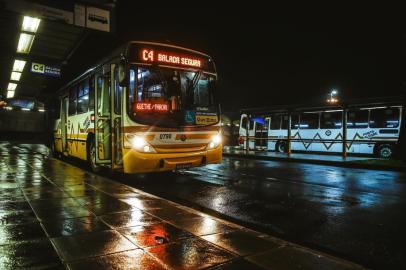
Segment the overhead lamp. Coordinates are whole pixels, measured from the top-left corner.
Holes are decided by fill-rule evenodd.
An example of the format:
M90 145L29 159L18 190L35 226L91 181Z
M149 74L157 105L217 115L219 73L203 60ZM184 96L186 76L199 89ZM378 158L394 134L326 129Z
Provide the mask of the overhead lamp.
M13 98L15 93L15 91L7 91L7 98Z
M11 80L14 81L19 81L21 77L22 73L20 72L14 72L14 70L11 74Z
M13 70L11 71L22 72L24 68L25 67L26 61L22 60L15 60L13 66Z
M24 18L22 26L22 30L28 32L33 32L33 33L37 32L41 19L33 17L28 16L24 16Z
M21 33L20 36L18 44L17 51L19 53L27 54L30 52L34 39L35 36L31 34L23 33Z
M11 91L9 90L14 91L16 89L17 85L16 83L9 83L8 86L7 90L8 90Z

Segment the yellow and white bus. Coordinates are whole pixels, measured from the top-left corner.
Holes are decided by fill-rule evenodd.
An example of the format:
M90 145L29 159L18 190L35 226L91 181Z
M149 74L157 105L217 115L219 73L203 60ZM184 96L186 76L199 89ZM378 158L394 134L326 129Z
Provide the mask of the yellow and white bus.
M125 44L99 63L59 90L58 97L60 104L60 113L54 124L52 150L59 154L80 158L87 161L93 171L98 171L103 167L127 173L141 173L173 170L222 162L222 145L220 129L220 109L216 87L217 75L215 65L210 56L196 51L176 46L158 43L133 41Z

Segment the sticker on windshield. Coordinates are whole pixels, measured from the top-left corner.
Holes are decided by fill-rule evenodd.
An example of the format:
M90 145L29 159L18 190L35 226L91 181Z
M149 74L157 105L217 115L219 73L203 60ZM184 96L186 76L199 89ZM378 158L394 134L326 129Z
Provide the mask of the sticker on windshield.
M214 124L218 122L218 118L217 115L206 115L196 114L196 124L199 125L207 125Z
M195 111L187 110L185 112L185 122L188 124L194 124L195 120Z

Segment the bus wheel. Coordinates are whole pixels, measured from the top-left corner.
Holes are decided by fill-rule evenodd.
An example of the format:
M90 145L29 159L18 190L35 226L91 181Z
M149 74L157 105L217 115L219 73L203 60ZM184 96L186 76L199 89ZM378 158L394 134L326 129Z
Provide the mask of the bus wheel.
M276 145L276 152L282 153L286 153L287 151L287 143L284 141L278 141Z
M52 142L50 144L50 152L52 156L52 157L56 158L60 158L60 154L55 150L55 144L56 143Z
M94 140L91 140L90 142L88 154L88 163L91 170L95 173L96 173L100 172L101 168L101 166L97 165L96 162L96 149L95 145Z
M393 146L389 144L383 144L378 147L378 151L377 153L380 158L388 159L391 158L391 157L393 153Z

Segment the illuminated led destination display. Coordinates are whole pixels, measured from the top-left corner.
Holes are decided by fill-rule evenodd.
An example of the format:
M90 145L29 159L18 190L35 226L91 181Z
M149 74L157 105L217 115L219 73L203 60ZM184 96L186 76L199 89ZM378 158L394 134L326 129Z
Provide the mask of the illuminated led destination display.
M142 102L137 102L135 108L136 111L149 112L166 112L170 109L169 108L168 104L164 103L160 103Z
M193 67L197 68L201 68L202 66L202 60L199 58L193 56L185 55L180 55L175 53L169 52L158 51L151 49L142 49L141 52L141 58L143 61L150 62L156 62L164 64Z

